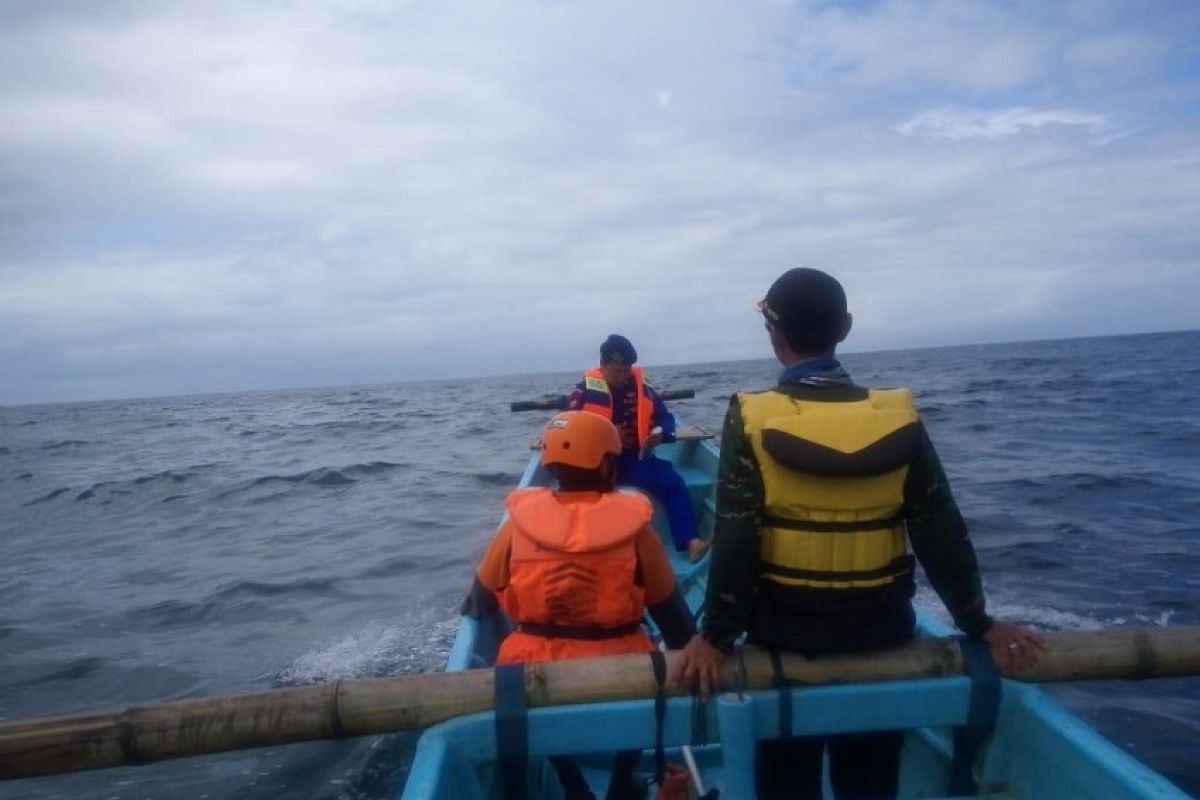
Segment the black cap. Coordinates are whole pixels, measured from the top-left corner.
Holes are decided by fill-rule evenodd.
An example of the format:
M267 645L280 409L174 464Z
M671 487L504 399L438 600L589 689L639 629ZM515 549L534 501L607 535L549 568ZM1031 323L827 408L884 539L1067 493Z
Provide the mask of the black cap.
M794 346L822 349L838 344L847 310L846 297L842 286L835 278L819 270L808 268L794 268L786 271L772 284L765 298L758 305L768 322L779 327Z
M612 361L627 364L634 364L637 360L637 354L631 342L626 338L618 334L610 334L600 347L600 353L601 361Z

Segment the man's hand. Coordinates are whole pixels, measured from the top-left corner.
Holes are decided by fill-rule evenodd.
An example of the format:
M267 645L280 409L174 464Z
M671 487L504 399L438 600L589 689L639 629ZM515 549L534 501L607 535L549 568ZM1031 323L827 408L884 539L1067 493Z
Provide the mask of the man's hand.
M1034 633L1018 625L996 620L982 638L988 642L994 662L1002 671L1025 671L1037 666L1039 659L1039 653L1046 650L1044 641Z
M663 442L663 435L661 429L656 428L655 430L648 435L642 447L647 451L649 451Z
M671 672L671 679L676 685L690 687L698 683L701 697L706 698L720 685L720 673L725 657L723 653L704 639L702 635L696 634L683 649Z
M636 434L627 426L619 426L618 429L624 449L636 449L638 446Z

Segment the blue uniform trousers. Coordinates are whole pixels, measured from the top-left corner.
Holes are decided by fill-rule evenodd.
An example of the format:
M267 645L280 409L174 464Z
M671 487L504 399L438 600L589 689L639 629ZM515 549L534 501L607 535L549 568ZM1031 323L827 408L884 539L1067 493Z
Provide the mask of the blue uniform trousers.
M669 461L650 456L640 461L636 452L628 453L623 452L618 458L616 464L616 480L618 484L631 486L647 492L660 501L664 505L671 531L671 536L676 550L685 551L690 540L697 537L697 528L687 485Z

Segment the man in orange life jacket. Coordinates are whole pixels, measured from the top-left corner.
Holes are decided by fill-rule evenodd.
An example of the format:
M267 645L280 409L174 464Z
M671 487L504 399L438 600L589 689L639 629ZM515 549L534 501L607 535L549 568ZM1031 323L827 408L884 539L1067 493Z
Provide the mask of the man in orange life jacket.
M622 440L613 424L598 415L573 410L553 417L541 439L541 464L558 479L559 489L531 488L515 490L505 501L509 514L486 551L462 612L481 618L502 609L516 622L516 630L502 642L496 664L591 657L652 651L655 647L640 623L648 610L669 648L680 648L693 634L694 626L657 533L651 525L652 504L639 492L615 490L614 471ZM618 752L607 799L643 797L644 786L631 778L641 752ZM551 758L569 799L593 797L576 765L568 758Z
M587 371L568 399L567 408L587 411L610 419L620 431L622 449L616 464L616 482L649 492L665 506L675 550L688 553L690 560L699 560L708 548L708 541L699 538L687 486L670 462L653 456L653 448L659 444L675 442L675 420L657 393L648 383L641 368L636 366L637 354L631 342L619 334L612 334L601 344L600 365Z

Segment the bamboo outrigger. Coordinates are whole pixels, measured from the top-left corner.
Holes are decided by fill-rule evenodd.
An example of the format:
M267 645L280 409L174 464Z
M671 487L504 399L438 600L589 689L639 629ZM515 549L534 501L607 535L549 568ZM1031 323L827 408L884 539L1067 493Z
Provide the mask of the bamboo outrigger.
M107 713L73 715L0 724L0 780L159 761L188 756L319 739L334 739L422 729L455 717L491 710L494 691L491 669L341 681L330 684L173 702ZM1045 634L1048 647L1036 669L1005 677L1035 683L1095 679L1166 677L1200 674L1200 626L1168 628L1137 628ZM525 675L525 697L528 707L564 706L652 698L658 689L649 660L640 654L528 665ZM906 680L961 675L965 669L961 650L954 639L930 638L877 654L808 659L785 653L781 659L786 677L799 686ZM748 647L726 661L722 689L751 691L771 688L774 677L768 653ZM664 690L671 696L689 695L688 689L668 684Z

